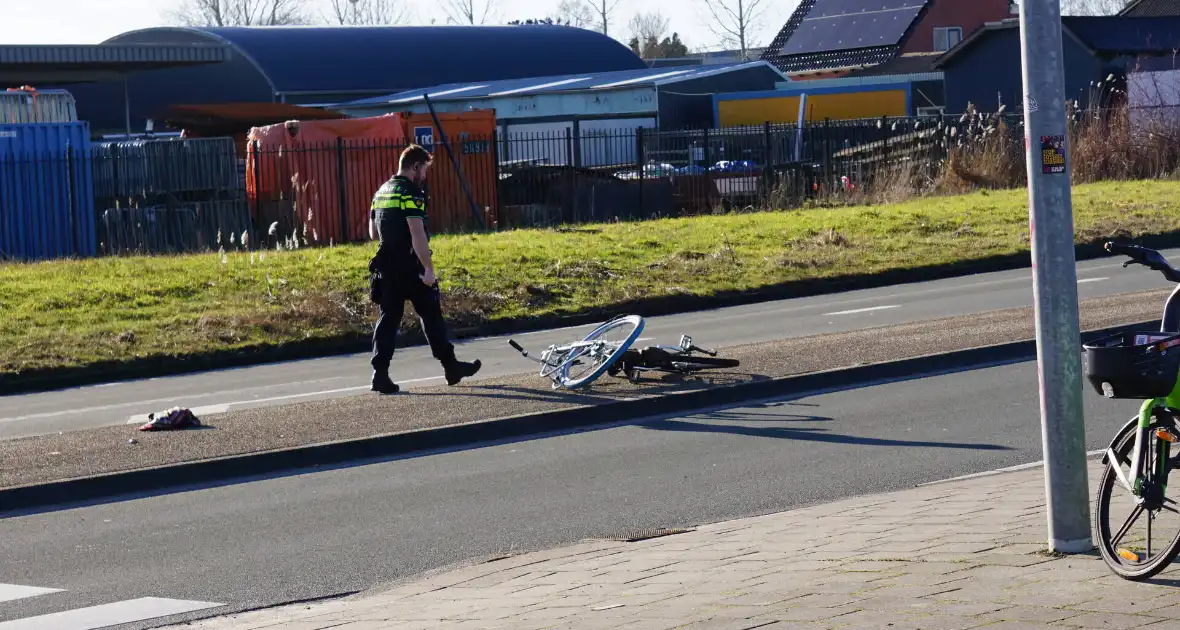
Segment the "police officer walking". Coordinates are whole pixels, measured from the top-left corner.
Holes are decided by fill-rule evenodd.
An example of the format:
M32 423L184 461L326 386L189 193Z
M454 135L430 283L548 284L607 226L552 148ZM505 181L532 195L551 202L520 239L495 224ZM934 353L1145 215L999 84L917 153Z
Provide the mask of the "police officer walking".
M380 315L374 328L371 364L374 370L371 389L382 394L398 393L399 387L388 375L406 300L410 301L419 317L434 356L443 366L446 380L450 386L476 374L482 365L479 360L469 363L459 361L447 336L447 328L441 311L441 295L431 255L424 194L421 186L432 163L432 155L420 145L410 145L400 155L398 173L377 191L372 203L369 226L370 238L380 242L377 253L370 263L372 298L380 307Z

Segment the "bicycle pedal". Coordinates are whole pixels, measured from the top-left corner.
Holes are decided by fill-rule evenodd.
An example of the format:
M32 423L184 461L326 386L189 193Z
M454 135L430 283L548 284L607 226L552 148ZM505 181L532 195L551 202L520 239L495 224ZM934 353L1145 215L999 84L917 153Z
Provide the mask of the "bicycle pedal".
M1157 438L1170 443L1180 442L1180 436L1178 436L1168 428L1159 428L1155 433Z
M1131 562L1139 562L1140 556L1137 554L1126 549L1120 548L1117 552L1120 557Z

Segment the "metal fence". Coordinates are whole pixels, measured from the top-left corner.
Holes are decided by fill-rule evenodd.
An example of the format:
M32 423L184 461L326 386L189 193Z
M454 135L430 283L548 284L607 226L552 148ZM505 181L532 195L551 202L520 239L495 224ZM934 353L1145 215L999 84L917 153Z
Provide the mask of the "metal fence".
M974 114L942 117L892 118L672 132L626 128L588 131L453 138L450 147L432 146L436 161L427 183L430 230L435 233L457 233L712 213L734 208L789 208L818 196L874 186L878 178L901 170L919 177L936 177L952 152L998 142L1023 147L1023 124L1020 116ZM406 144L347 140L270 149L248 144L244 156L231 139L167 140L95 143L89 158L70 166L92 169L99 254L192 252L234 247L316 246L367 240L370 200L379 186L396 172L398 156ZM1074 112L1078 124L1104 116L1103 112Z
M91 148L99 248L102 253L109 255L136 253L154 254L217 250L233 235L236 240L246 233L248 242L255 229L246 198L235 143L231 138L199 139L169 139L96 142Z
M924 168L936 169L948 151L947 130L957 124L949 120L926 118L828 122L803 126L787 125L681 132L661 132L640 128L603 129L463 137L446 146L432 146L436 162L427 183L431 229L438 234L701 214L739 207L790 207L840 186L870 185L883 164L917 162ZM397 159L406 144L339 140L328 144L301 144L275 149L249 145L245 162L246 197L256 229L272 242L295 240L309 245L349 242L367 239L367 220L373 192L396 171Z

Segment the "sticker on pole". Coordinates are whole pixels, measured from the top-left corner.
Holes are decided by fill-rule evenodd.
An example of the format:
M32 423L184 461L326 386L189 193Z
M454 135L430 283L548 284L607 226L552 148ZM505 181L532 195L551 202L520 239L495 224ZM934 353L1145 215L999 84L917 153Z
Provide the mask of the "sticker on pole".
M1064 136L1058 135L1053 136L1041 136L1041 154L1042 170L1043 174L1057 174L1064 173L1066 169L1065 144L1065 140Z

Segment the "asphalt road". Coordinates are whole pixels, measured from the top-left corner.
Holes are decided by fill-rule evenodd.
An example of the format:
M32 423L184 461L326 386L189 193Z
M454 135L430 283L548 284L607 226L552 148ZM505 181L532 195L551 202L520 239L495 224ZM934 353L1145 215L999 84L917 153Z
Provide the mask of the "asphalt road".
M178 605L225 604L196 614L202 616L366 589L432 569L493 554L527 551L647 528L687 526L777 511L1035 461L1041 459L1035 366L1032 362L749 406L421 456L58 511L0 519L0 630L27 630L29 617L147 597L181 599ZM1134 401L1109 401L1087 391L1087 450L1101 449L1136 408ZM190 615L125 626L136 629L189 619ZM33 597L19 595L30 587L62 590ZM54 630L78 630L81 626L58 622ZM149 599L123 606L142 611Z
M145 421L147 413L175 406L191 407L197 415L343 396L368 395L368 355L350 355L119 383L0 398L0 440ZM642 337L649 343L677 343L681 334L689 334L702 347L722 347L1014 308L1032 305L1031 271L1020 270L697 312L679 315L648 318ZM1160 274L1138 266L1122 269L1122 257L1085 261L1077 266L1081 299L1169 287ZM535 364L521 357L506 344L506 336L465 341L458 346L461 359L480 358L484 364L481 378L533 371ZM441 369L424 346L397 351L393 375L405 389L442 384ZM583 336L592 326L515 335L525 347L540 350L553 343L562 343ZM1163 252L1173 261L1180 261L1180 249Z

